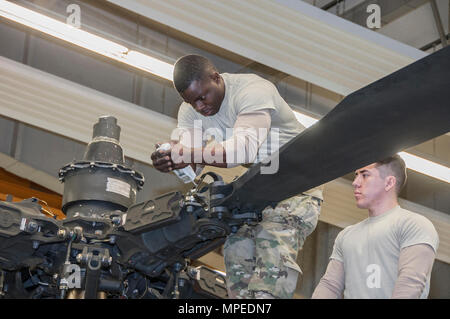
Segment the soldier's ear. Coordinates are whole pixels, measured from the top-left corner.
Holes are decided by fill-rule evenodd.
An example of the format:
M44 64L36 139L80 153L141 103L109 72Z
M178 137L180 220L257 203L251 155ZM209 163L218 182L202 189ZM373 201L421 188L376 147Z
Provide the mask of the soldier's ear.
M215 71L211 73L210 76L211 80L212 80L217 84L221 83L220 82L220 74L216 71Z
M389 191L394 188L395 190L396 182L397 184L396 177L391 175L385 178L385 190L388 191Z

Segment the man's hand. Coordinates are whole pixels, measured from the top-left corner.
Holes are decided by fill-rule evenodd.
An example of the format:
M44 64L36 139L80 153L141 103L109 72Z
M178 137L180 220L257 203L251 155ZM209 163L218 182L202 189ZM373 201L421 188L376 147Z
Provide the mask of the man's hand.
M151 158L154 168L162 172L170 172L172 169L171 151L170 149L168 150L157 150L151 154ZM164 143L160 143L162 144L156 144L155 147L158 148Z
M170 150L158 150L152 153L151 157L154 167L158 170L166 173L174 170L183 168L189 165L190 159L188 163L183 162L183 153L187 150L179 143L174 142L170 142L171 148ZM156 145L157 149L163 143Z

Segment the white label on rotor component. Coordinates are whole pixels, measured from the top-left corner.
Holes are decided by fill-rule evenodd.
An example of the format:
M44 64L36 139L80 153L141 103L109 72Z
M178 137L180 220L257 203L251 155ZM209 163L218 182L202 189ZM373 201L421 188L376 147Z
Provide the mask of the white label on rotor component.
M124 213L122 216L122 225L121 223L122 226L125 225L127 217L127 213Z
M119 194L128 198L130 198L131 186L131 185L127 183L117 179L111 178L108 177L107 180L106 191L111 192L113 192Z
M22 218L20 228L21 231L24 231L26 226L26 218Z

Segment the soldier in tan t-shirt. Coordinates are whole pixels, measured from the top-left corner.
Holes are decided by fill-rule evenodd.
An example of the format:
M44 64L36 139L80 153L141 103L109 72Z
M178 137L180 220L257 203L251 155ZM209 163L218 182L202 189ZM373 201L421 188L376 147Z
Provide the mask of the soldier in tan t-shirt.
M369 217L361 222L346 228L338 234L326 272L320 281L311 298L357 298L361 299L384 298L427 298L429 290L430 275L439 242L437 233L431 222L423 216L403 209L398 205L398 195L406 180L406 170L404 161L397 155L384 160L367 166L356 171L356 175L353 182L354 194L358 208L368 209Z

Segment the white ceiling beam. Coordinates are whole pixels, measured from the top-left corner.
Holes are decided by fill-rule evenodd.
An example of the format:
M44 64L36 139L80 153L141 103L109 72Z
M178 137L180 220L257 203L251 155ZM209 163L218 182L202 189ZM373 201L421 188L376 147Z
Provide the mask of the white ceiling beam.
M125 155L145 163L151 164L150 155L156 143L167 140L176 126L176 120L168 116L139 106L36 69L0 56L0 115L11 118L30 125L85 143L89 143L92 137L92 129L100 116L109 115L116 117L121 128L121 142Z
M133 12L237 54L345 96L425 56L425 53L355 24L301 1L283 0L156 0L149 1L139 0L107 0L112 3Z

